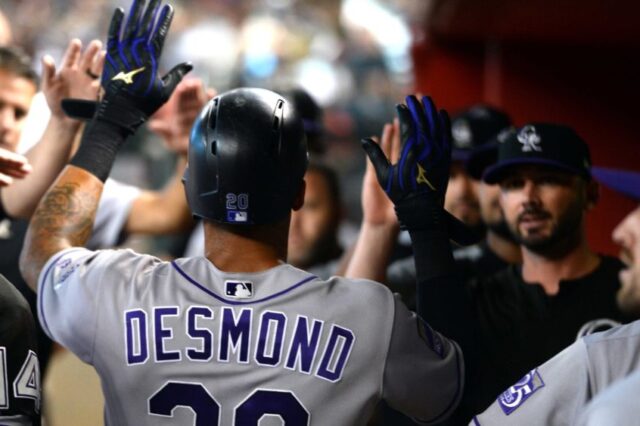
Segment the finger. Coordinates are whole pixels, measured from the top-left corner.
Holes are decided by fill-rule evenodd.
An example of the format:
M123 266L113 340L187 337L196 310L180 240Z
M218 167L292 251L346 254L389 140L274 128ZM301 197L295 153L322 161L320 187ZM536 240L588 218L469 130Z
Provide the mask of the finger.
M398 104L396 107L397 116L398 116L400 130L401 140L401 148L402 152L409 148L415 133L414 123L412 119L411 114L406 106L402 104Z
M440 122L435 104L431 98L427 96L422 98L422 103L428 124L429 128L429 135L433 136L438 141L440 134Z
M13 181L13 179L9 176L6 175L2 173L0 173L0 187L5 187L10 185Z
M22 165L28 162L27 158L21 155L5 149L0 148L0 163L5 164Z
M117 45L120 40L120 36L122 27L122 23L124 18L124 11L122 8L118 8L114 11L108 32L107 43L107 50Z
M19 178L19 179L23 178L29 174L31 170L30 166L29 169L25 170L21 168L13 168L7 167L1 169L3 174L15 178Z
M383 188L389 193L391 183L390 179L387 178L389 174L389 170L391 166L387 158L378 144L372 138L366 138L361 140L361 144L373 166L375 170L378 181Z
M105 50L101 50L97 55L95 55L90 69L92 73L93 74L99 76L101 75L104 67L105 62L106 52Z
M157 57L159 57L162 51L167 34L173 18L174 12L173 8L169 5L165 5L162 9L157 23L155 28L150 37L150 44L152 44Z
M147 39L151 33L159 8L160 0L151 0L145 12L138 30L136 37L143 38Z
M99 40L92 40L84 51L80 56L79 62L79 66L80 70L92 72L92 66L96 57L99 53L103 43Z
M428 136L432 133L429 131L431 123L428 123L425 116L425 112L422 106L416 97L411 95L406 97L406 104L411 114L412 119L416 126L416 130L418 134L422 134ZM422 138L418 138L416 142L420 143Z
M394 118L393 123L393 132L391 150L391 156L390 154L391 163L394 164L398 162L400 156L401 144L400 124L398 118Z
M186 62L177 65L166 74L162 79L164 87L165 93L167 100L171 94L182 79L188 72L192 70L193 66L191 63Z
M207 88L205 92L207 100L207 101L212 99L217 95L217 91L215 89L211 88Z
M72 39L69 43L61 63L61 69L70 68L74 67L77 63L81 53L82 45L81 41L78 39Z
M49 55L44 55L41 60L42 66L42 80L43 90L45 90L51 86L54 82L54 80L56 73L55 60Z
M128 40L134 37L138 30L140 23L140 19L145 2L145 0L135 0L130 10L126 25L125 26L123 37L123 40Z
M391 148L392 143L391 139L393 130L393 126L387 123L383 126L383 130L381 135L379 144L384 154L388 158L390 158Z

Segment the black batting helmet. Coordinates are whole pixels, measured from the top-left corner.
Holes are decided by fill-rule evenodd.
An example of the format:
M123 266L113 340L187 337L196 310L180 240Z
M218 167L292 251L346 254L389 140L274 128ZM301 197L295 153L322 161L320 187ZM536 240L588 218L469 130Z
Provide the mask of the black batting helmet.
M194 216L230 224L262 224L275 222L285 217L291 210L295 198L301 188L308 161L303 122L289 102L283 97L269 90L253 88L241 88L220 94L206 105L192 127L188 157L188 165L183 178L188 203Z

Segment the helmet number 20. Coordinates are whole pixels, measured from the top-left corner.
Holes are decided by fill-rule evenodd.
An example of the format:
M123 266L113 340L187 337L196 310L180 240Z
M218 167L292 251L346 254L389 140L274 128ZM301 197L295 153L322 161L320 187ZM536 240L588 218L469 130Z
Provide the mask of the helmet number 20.
M226 210L247 210L249 205L249 197L247 193L233 194L235 193L226 193Z

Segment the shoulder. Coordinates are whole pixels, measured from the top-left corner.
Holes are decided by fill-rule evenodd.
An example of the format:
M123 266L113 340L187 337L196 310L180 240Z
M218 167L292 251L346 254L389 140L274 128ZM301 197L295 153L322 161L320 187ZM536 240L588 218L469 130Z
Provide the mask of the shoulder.
M326 281L328 290L336 294L354 304L365 304L370 307L376 306L380 308L384 305L392 306L394 298L393 294L389 288L378 282L366 279L355 279L335 276Z

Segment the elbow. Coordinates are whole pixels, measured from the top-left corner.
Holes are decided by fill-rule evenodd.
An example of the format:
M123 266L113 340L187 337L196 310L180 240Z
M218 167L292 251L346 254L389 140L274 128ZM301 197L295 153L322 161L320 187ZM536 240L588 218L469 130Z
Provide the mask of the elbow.
M29 242L25 238L25 242L21 251L19 259L19 269L21 274L25 281L29 286L32 290L37 291L37 280L39 274L35 272L35 262L32 255Z
M29 240L29 233L27 233L24 242L18 263L18 267L20 268L20 273L25 281L34 292L37 292L38 288L38 278L43 265L42 262L39 262L35 252L32 248L33 247Z

